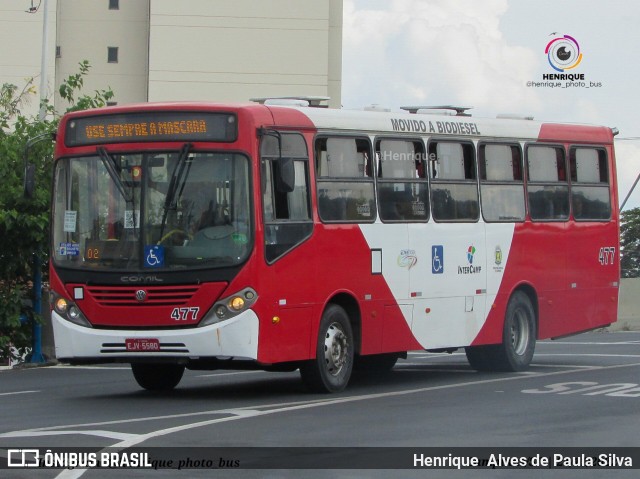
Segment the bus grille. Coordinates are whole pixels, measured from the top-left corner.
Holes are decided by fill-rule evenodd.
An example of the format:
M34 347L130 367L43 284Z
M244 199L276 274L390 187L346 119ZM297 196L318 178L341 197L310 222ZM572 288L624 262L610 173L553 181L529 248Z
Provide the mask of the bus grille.
M109 307L118 306L179 306L187 303L198 290L198 286L172 286L168 287L158 286L133 287L129 286L92 286L85 289L95 302L101 306ZM142 290L144 293L144 298L140 300Z

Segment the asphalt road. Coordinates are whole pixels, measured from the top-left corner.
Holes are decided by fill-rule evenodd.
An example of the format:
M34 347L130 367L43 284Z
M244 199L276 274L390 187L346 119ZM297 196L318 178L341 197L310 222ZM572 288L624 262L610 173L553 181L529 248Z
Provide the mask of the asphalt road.
M127 366L70 367L62 366L0 371L0 456L6 457L11 448L108 447L332 447L336 448L381 447L431 448L436 447L552 447L632 447L640 449L640 332L590 333L555 341L538 342L532 366L526 373L480 373L470 370L463 352L451 354L412 353L388 374L356 374L347 390L337 395L317 395L306 392L297 373L275 373L244 371L188 371L176 391L156 395L138 388ZM227 470L119 470L92 469L34 470L20 469L0 470L0 477L50 478L153 477L344 477L348 478L389 477L523 477L559 477L564 478L638 477L640 470L573 468L562 470L427 470L409 467L397 470L360 469L332 470L253 469ZM328 454L326 466L332 468L336 457ZM238 458L229 457L230 467ZM322 463L324 456L313 460ZM346 448L345 454L356 452Z

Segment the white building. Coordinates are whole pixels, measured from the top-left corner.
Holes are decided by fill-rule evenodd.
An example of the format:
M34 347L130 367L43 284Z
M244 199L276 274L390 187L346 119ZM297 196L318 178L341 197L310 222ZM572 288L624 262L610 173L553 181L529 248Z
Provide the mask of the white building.
M253 97L302 95L329 96L331 107L339 107L341 99L342 23L342 0L186 0L182 2L171 0L48 0L49 18L48 52L49 60L47 97L54 99L59 109L63 107L54 90L67 77L78 72L78 63L88 59L92 68L85 80L84 89L87 93L111 87L115 94L114 102L120 104L149 101L193 100L220 101L245 101ZM23 86L26 78L39 77L44 0L1 0L0 5L0 81ZM24 12L33 6L40 8L33 14ZM31 105L36 111L38 101L36 96Z

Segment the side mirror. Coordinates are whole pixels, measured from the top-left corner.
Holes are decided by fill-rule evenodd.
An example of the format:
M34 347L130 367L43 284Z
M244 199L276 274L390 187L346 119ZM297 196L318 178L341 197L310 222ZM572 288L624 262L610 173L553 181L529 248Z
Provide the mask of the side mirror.
M29 199L33 198L33 194L35 189L35 165L31 163L27 163L25 166L23 185L23 193L24 197Z
M24 162L23 194L25 198L32 198L35 188L35 165L29 162L29 150L36 144L46 140L55 141L55 133L48 132L38 135L27 142L25 146L23 154Z
M295 188L295 168L293 159L280 156L277 162L276 188L278 192L285 193L293 192Z

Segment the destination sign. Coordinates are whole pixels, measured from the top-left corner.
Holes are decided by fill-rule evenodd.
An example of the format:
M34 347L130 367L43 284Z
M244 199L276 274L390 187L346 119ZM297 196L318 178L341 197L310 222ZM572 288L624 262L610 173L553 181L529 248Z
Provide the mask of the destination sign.
M220 113L180 111L181 112L148 112L106 115L76 118L69 121L66 126L65 139L66 146L74 147L88 145L135 142L182 141L231 142L237 140L237 123L235 115L228 113Z

